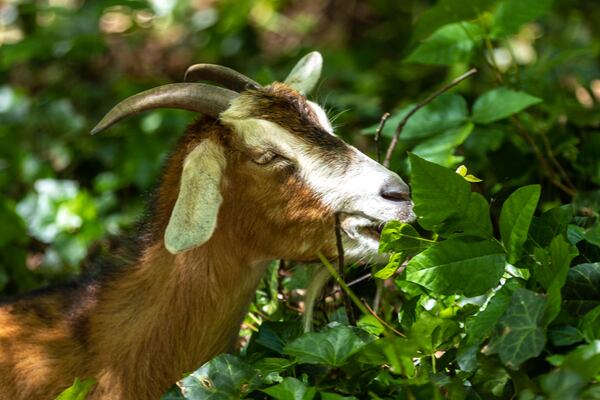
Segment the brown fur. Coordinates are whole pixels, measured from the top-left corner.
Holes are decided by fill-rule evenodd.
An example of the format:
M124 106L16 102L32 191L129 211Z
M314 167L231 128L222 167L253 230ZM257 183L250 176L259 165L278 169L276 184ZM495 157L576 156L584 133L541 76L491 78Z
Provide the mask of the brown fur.
M150 222L142 233L147 244L136 261L124 267L77 284L27 296L0 306L0 399L52 399L73 382L74 378L95 378L98 382L89 399L156 399L186 372L192 371L217 354L233 348L240 324L264 271L265 262L277 258L312 261L319 250L330 255L335 253L332 229L332 213L315 197L292 169L266 169L251 162L251 153L232 132L214 120L207 119L191 125L168 162L157 192L157 199ZM203 140L214 140L227 148L227 165L221 189L224 199L219 212L217 230L206 244L179 255L171 254L164 249L163 235L177 196L183 161L188 153ZM272 106L274 122L294 120L298 133L311 141L319 134L309 127L314 125L314 116L302 112L302 100L293 92L281 86L253 93L259 106ZM325 141L334 147L340 144L326 137Z

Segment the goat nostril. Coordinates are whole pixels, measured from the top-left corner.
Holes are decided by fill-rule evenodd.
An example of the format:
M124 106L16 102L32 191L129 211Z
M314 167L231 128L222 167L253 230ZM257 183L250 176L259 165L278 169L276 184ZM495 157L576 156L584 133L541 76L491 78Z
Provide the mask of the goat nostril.
M394 191L382 191L381 195L384 199L392 201L406 201L410 200L410 193L408 192Z
M410 201L410 192L408 188L405 184L399 184L394 182L393 184L388 183L381 189L380 196L387 200L399 202L402 201Z

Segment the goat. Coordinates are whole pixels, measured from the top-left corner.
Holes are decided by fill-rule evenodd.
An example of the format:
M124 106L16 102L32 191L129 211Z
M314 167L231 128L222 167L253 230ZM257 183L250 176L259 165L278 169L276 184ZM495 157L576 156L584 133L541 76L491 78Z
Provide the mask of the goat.
M400 178L336 136L322 108L305 98L320 76L322 58L316 51L303 57L284 82L263 86L235 71L220 66L201 64L189 68L184 82L160 86L125 99L113 108L91 132L96 133L129 116L152 108L180 108L204 115L189 126L165 166L150 216L141 233L142 247L136 260L66 286L43 290L0 305L0 399L52 399L77 378L94 378L97 382L88 399L156 399L183 375L218 354L234 348L240 325L267 265L274 258L314 263L319 252L333 259L337 253L333 228L336 213L340 218L347 258L356 260L377 258L380 224L391 219L414 221L408 186ZM222 87L197 82L210 80Z

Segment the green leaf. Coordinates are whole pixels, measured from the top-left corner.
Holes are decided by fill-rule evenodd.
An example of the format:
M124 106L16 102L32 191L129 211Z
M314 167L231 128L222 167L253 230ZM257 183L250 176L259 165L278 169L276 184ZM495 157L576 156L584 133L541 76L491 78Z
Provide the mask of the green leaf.
M576 328L572 326L568 325L559 326L553 327L548 331L548 337L551 343L555 346L569 346L582 341L583 337L580 331Z
M463 161L464 157L454 155L454 150L468 138L472 131L474 126L471 122L465 125L457 128L452 128L441 134L428 139L422 142L413 148L413 153L424 159L446 167L452 167Z
M449 295L454 294L463 294L470 297L480 295L497 285L503 273L505 264L505 254L501 246L493 240L482 240L465 237L443 241L412 258L406 267L406 280L419 284L436 293Z
M419 252L428 247L428 241L422 238L415 228L411 225L397 221L389 221L383 228L380 239L379 252L381 253L398 252L406 252L411 255Z
M382 279L384 280L389 278L396 274L396 273L408 257L407 253L403 251L391 254L387 264L383 268L379 269L375 272L373 276L378 279Z
M481 124L488 124L506 118L542 101L541 99L523 92L514 91L504 87L493 89L483 94L475 102L473 108L472 121Z
M86 400L87 395L96 383L96 379L85 379L81 381L77 378L75 378L73 385L59 394L59 396L54 400Z
M468 117L468 110L466 100L461 96L454 93L445 93L420 109L410 117L403 129L400 141L418 139L430 136L464 124ZM415 104L411 104L393 113L393 114L388 120L381 134L383 137L392 137L397 126L410 111L414 108ZM366 129L364 133L375 134L379 124L376 124Z
M584 235L583 234L583 239L592 244L596 246L600 247L600 223L596 223L596 224L586 231Z
M591 343L595 340L600 340L600 306L598 306L586 313L580 321L578 326L584 337L587 341Z
M203 399L218 400L228 400L234 398L239 398L260 385L260 379L255 369L251 366L237 357L229 354L221 354L203 365L203 366L179 382L179 386L186 399L191 400Z
M356 397L352 396L345 396L334 393L322 392L320 392L321 399L324 400L358 400Z
M571 262L578 254L577 248L569 243L562 235L557 235L551 242L548 251L537 248L534 251L536 261L538 261L533 268L534 276L543 288L547 290L548 295L545 313L543 320L543 325L548 326L556 317L560 313L562 299L561 290L565 283Z
M420 349L427 354L432 354L437 351L447 349L451 340L457 336L461 331L457 322L453 320L441 318L428 312L422 312L410 329L409 336L418 343Z
M318 333L307 333L295 340L284 348L284 353L295 357L298 363L315 364L325 364L335 367L339 367L345 364L351 356L357 352L369 342L363 338L354 330L347 326L340 325L330 328Z
M499 291L495 293L483 310L480 311L474 316L467 318L465 328L467 335L467 344L479 344L487 337L492 334L495 327L499 320L506 311L511 301L514 291L518 288L517 279L508 279Z
M428 36L440 27L447 24L460 21L467 21L475 18L495 4L497 0L439 0L433 7L427 8L419 18L416 23L413 31L413 35L416 40L420 40Z
M570 269L567 276L567 281L563 290L563 297L566 301L565 306L567 311L577 316L581 316L600 304L600 263L588 263L584 264L580 264Z
M518 189L510 195L503 205L500 217L500 231L503 242L509 256L509 262L514 264L519 258L528 234L530 224L532 220L540 195L540 185L530 185Z
M276 399L281 400L310 400L314 398L317 392L314 387L310 387L298 379L291 377L287 377L280 383L265 389L260 390L264 392Z
M385 332L385 328L377 318L371 314L367 314L362 316L357 322L357 326L361 329L370 334L378 336Z
M467 22L458 22L443 26L437 30L428 38L418 45L408 56L405 61L437 65L450 65L459 62L465 62L469 60L472 52L478 42L482 37L482 31L479 25Z
M259 372L262 379L263 383L270 384L277 382L281 382L283 379L280 375L280 373L286 370L295 364L294 362L288 359L283 358L265 357L266 358L261 358L251 365Z
M534 217L530 229L530 236L535 243L541 247L545 247L549 245L552 240L558 235L567 235L567 229L573 217L573 209L571 205L563 205L565 206L556 207L544 212L540 217Z
M488 353L498 353L502 362L512 368L517 368L525 361L542 353L546 340L545 331L540 327L546 301L542 296L526 289L521 288L514 291L511 302L505 314L500 320L496 334L489 344Z
M279 354L283 353L283 347L300 336L303 332L303 328L301 323L290 321L281 322L273 321L264 321L261 325L258 333L253 338L256 344L260 345Z
M532 1L510 0L503 0L497 8L493 16L492 29L492 37L499 38L518 33L519 30L523 24L534 20L547 12L553 2L552 0L538 0Z
M561 369L570 370L576 372L585 380L591 380L600 373L600 340L593 340L591 343L579 346L564 357L560 365Z
M484 237L491 237L492 229L486 200L479 194L470 192L470 184L463 179L460 175L451 170L425 160L413 154L409 154L411 168L412 198L418 222L423 228L434 231L446 237L456 232Z

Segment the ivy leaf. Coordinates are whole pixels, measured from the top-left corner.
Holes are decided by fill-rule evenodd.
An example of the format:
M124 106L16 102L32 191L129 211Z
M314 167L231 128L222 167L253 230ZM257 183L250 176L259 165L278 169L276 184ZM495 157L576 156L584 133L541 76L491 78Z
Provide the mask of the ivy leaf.
M567 311L577 316L581 316L587 312L600 304L600 263L587 263L585 264L580 264L570 269L567 276L567 281L563 290L563 296L566 300L565 305Z
M541 325L546 300L540 295L526 289L520 288L514 292L509 306L505 314L499 322L498 330L488 346L486 353L490 354L498 353L502 362L509 367L516 369L525 361L540 354L544 347L546 340L545 332Z
M357 352L369 342L363 338L354 330L347 326L340 325L330 328L318 333L307 333L295 340L284 348L284 353L295 357L298 363L315 364L325 364L335 367L339 367L345 364L351 356Z
M548 251L537 248L534 250L535 258L538 262L534 265L533 270L535 278L548 293L546 308L543 320L543 325L547 327L556 317L560 311L562 299L561 290L565 283L571 262L578 254L577 248L566 241L563 235L558 235L551 241Z
M253 336L253 341L257 344L275 352L281 354L285 345L289 343L298 337L303 333L303 329L302 324L291 321L282 322L274 321L266 321L261 324L258 334Z
M463 294L470 297L480 295L497 285L503 273L505 265L505 253L501 246L492 240L483 240L472 238L457 238L441 242L419 254L409 261L406 270L406 279L410 281L421 285L434 292L441 294Z
M280 400L312 400L315 396L317 392L314 387L310 387L298 379L291 377L286 377L282 382L278 384L265 389L260 390L274 398Z
M282 358L268 357L264 357L266 358L261 358L251 365L260 373L263 383L271 384L276 382L280 382L284 379L280 375L280 373L291 367L295 363L288 359Z
M499 291L496 292L483 310L471 317L467 318L465 329L467 333L467 344L478 344L491 334L499 320L506 311L511 301L512 295L518 287L517 279L508 279Z
M446 237L458 232L483 237L491 237L492 229L487 202L479 193L470 193L470 185L459 175L453 171L423 159L413 154L408 154L411 166L412 196L414 207L418 222L423 228L434 231Z
M260 379L256 370L251 366L237 357L229 354L221 354L205 364L200 368L179 382L179 386L186 399L193 400L199 399L222 400L228 400L234 398L241 398L245 394L257 387L260 383Z
M427 39L415 48L408 56L405 61L437 65L450 65L455 63L468 61L478 41L482 36L482 31L479 25L467 22L458 22L443 26L437 30Z
M518 189L510 195L503 205L500 217L500 230L501 236L509 257L509 262L513 263L519 259L528 234L529 229L540 195L540 185L530 185Z
M480 96L474 103L472 118L473 122L480 124L487 124L504 119L542 101L541 99L523 92L514 91L507 88L501 87L487 92Z

